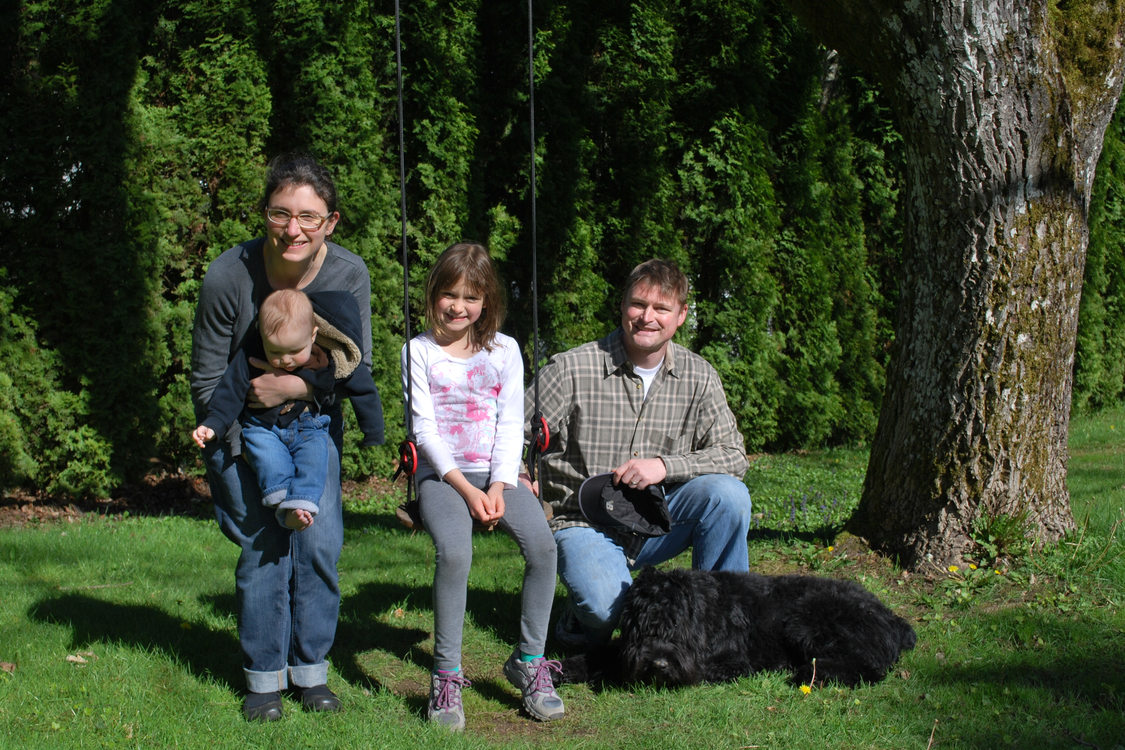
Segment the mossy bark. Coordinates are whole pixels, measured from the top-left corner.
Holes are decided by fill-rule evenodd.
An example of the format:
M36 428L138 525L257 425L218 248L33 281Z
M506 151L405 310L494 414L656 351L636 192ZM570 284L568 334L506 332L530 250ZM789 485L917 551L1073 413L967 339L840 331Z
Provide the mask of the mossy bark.
M1001 518L1021 518L1029 536L1041 542L1055 541L1074 527L1066 484L1067 442L1077 321L1088 235L1087 208L1103 137L1121 90L1123 10L1120 3L992 2L822 2L790 0L790 6L848 60L875 73L893 100L906 151L904 274L896 327L896 345L861 502L849 528L911 569L958 564L971 552L974 523Z

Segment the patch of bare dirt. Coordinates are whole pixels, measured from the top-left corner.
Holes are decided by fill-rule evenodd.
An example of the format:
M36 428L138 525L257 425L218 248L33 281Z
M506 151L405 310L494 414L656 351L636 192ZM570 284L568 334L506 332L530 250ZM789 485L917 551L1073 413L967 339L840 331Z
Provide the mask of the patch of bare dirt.
M109 498L89 499L57 498L43 493L24 491L6 492L0 499L0 527L20 526L49 521L76 521L90 514L117 517L128 515L161 516L166 515L209 516L211 512L209 487L203 478L181 474L153 473L136 484L123 486Z
M114 517L179 515L212 518L210 489L205 478L169 472L153 472L137 483L124 486L107 498L95 499L62 498L24 490L9 491L0 496L0 528L52 521L77 521L90 514ZM343 481L342 488L344 498L378 496L392 496L402 493L402 489L387 479L373 475L363 481Z

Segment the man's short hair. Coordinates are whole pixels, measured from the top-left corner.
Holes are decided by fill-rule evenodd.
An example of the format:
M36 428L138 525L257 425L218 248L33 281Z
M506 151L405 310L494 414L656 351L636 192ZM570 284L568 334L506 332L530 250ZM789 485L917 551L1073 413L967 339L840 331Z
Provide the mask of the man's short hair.
M625 283L624 292L625 302L637 285L641 285L658 288L664 295L674 298L682 305L686 305L689 292L689 283L685 274L671 261L660 259L650 259L638 265L632 270Z

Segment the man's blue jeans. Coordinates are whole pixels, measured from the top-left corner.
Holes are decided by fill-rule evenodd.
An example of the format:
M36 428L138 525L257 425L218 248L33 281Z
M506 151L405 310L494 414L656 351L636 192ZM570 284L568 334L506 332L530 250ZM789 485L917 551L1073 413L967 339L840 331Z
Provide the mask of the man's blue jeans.
M602 531L589 527L568 527L555 532L558 555L558 573L569 593L571 608L589 641L597 643L608 639L617 623L626 592L632 581L631 570L671 560L688 548L692 547L692 568L705 570L748 571L747 540L751 515L751 496L743 482L729 475L710 474L697 477L682 484L665 486L672 526L668 534L646 540L633 565L629 564L622 547Z
M278 524L273 510L261 504L256 475L243 459L231 457L224 441L216 440L203 452L217 520L223 533L242 550L235 570L239 637L248 689L252 692L271 692L286 688L290 682L297 687L311 687L327 682L327 655L336 633L340 596L336 569L343 541L343 527L338 455L335 443L329 440L329 469L318 501L319 511L312 526L301 532L292 532Z

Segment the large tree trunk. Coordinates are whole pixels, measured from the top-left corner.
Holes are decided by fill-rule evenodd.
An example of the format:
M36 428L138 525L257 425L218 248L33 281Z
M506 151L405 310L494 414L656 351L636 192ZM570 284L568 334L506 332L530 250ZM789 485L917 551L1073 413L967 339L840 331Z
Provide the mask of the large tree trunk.
M1119 3L1072 2L1065 12L1051 2L837 0L790 0L790 6L843 58L876 74L893 102L906 151L904 276L893 357L862 499L849 528L912 569L960 563L970 549L974 523L1007 519L1024 524L1030 538L1052 542L1074 527L1066 484L1067 442L1078 309L1088 237L1087 206L1103 138L1122 85L1122 11Z

